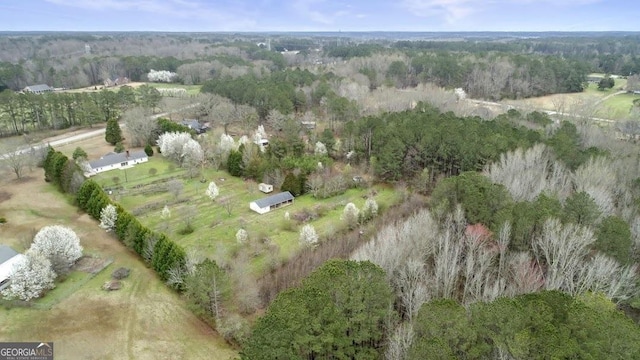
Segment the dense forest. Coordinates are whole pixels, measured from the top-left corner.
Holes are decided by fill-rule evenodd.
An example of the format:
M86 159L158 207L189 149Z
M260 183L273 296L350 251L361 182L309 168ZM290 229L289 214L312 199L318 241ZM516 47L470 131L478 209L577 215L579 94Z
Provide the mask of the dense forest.
M632 316L640 306L637 263L640 259L640 158L637 145L639 101L617 125L608 119L596 126L591 114L548 112L513 107L492 109L483 100L520 99L560 93L582 93L588 85L587 75L594 72L624 76L628 91L640 90L640 56L637 35L613 34L415 41L382 39L277 36L222 34L106 34L2 35L0 41L0 137L107 124L106 142L122 145L118 122L126 125L128 143L153 154L154 148L195 180L206 166L247 182L265 182L294 195L325 199L371 184L393 190L400 200L390 208L380 209L367 198L367 210L344 211L339 221L349 224L320 241L314 231L311 243L256 276L232 264L260 257L259 251L197 260L170 237L145 226L116 202L115 235L185 299L190 309L240 349L242 359L534 359L567 358L632 359L640 357L640 329ZM112 200L99 184L81 177L80 163L50 149L44 161L46 179L74 196L77 204L96 219ZM42 95L19 91L35 82L63 88L91 87L82 92L53 91ZM213 130L200 135L172 120L196 119ZM142 85L107 88L104 81L123 76ZM307 210L302 225L316 208Z

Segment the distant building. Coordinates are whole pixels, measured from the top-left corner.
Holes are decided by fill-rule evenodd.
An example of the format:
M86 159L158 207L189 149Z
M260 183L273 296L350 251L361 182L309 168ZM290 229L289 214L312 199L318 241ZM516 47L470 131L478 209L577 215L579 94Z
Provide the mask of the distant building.
M193 130L198 134L201 134L207 131L210 128L205 124L201 124L198 120L194 119L185 119L180 123L183 125L188 127Z
M108 79L104 80L104 86L106 87L110 87L124 85L130 83L130 79L126 77L119 77L115 79Z
M294 200L294 196L288 191L280 193L271 196L254 201L250 203L250 209L260 214L264 214L278 208L292 204L293 204Z
M24 255L17 252L10 247L5 245L0 245L0 291L9 285L11 273L12 274L14 265L21 259L25 257Z
M85 175L92 176L102 172L117 169L132 167L137 164L149 161L148 160L148 156L144 151L140 150L141 151L118 153L110 152L99 159L89 162L90 171Z
M26 94L27 91L29 93L40 94L54 91L54 88L49 86L45 84L40 84L36 85L31 85L24 88L23 90Z

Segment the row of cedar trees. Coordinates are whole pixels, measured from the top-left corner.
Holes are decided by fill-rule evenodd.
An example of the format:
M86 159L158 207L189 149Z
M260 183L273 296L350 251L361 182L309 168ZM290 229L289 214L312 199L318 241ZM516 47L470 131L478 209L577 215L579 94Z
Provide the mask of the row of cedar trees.
M62 191L75 195L76 204L94 218L99 220L102 209L111 204L117 208L117 219L114 231L120 241L124 243L144 259L158 274L164 282L168 279L170 270L174 268L180 268L185 265L186 253L182 247L171 240L164 234L153 231L144 226L133 216L118 204L112 202L101 186L91 179L85 179L80 168L74 162L61 153L50 148L45 159L43 166L45 170L45 181L56 183ZM76 180L84 180L80 183Z

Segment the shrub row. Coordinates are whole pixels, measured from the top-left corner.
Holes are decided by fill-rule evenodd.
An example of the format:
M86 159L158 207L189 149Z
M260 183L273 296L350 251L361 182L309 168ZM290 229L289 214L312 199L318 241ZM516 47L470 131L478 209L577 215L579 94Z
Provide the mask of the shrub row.
M186 254L183 248L168 238L165 234L152 231L140 223L137 219L118 204L114 204L99 185L94 180L86 180L77 192L76 200L79 207L96 219L100 219L100 211L110 203L116 207L118 216L116 222L115 233L122 242L142 257L158 274L163 281L167 280L171 269L182 267L185 262Z
M99 221L101 210L111 203L117 208L117 216L115 232L119 240L140 255L158 274L163 281L168 280L170 269L181 268L185 262L186 254L183 248L171 240L164 234L153 231L142 225L137 219L118 204L112 202L100 185L93 180L85 179L79 167L71 160L63 154L50 148L43 165L45 170L45 181L56 183L62 191L76 195L76 202L79 207Z
M43 165L45 172L45 181L54 183L63 191L74 195L85 179L82 171L74 161L69 159L66 155L49 147Z

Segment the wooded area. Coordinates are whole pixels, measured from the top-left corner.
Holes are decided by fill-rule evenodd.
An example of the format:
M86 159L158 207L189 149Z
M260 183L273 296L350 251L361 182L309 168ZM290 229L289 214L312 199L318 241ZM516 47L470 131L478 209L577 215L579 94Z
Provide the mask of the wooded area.
M101 34L0 36L0 59L0 137L106 124L105 142L119 150L143 146L148 156L156 154L184 172L183 177L155 179L158 169L150 168L147 180L158 182L151 191L172 193L185 225L170 238L168 225L171 214L166 199L160 217L166 227L150 228L119 203L127 192L106 195L107 181L85 180L87 153L78 147L72 159L50 148L40 160L11 164L18 179L25 167L41 162L47 180L72 196L79 207L98 220L108 205L116 215L110 230L187 301L191 310L241 350L242 359L395 359L456 358L481 359L640 358L640 329L632 317L640 307L637 264L640 259L640 154L638 147L640 101L632 101L622 123L594 116L599 101L572 109L557 99L554 111L490 102L562 93L601 92L610 96L640 90L640 59L637 35L549 36L478 41L404 41L348 39L339 43L326 36L295 39L275 34L267 49L262 35ZM247 217L237 220L232 250L213 246L222 239L206 239L213 257L197 256L179 241L190 232L199 207L179 202L184 180L195 186L207 185L207 213L232 217L234 193L219 197L221 183L231 178L252 194L259 182L313 203L362 188L364 192L331 208L318 204L294 214L284 213L273 226L290 233L296 221L294 250L284 256L267 234L248 234ZM341 213L340 220L320 237L310 222L328 212ZM91 87L75 93L60 89L41 94L20 90L38 82L61 88ZM388 208L378 208L375 189L393 192L399 200ZM110 86L105 81L121 77L148 84ZM208 218L207 231L228 224ZM12 152L4 162L32 155ZM205 169L216 170L215 180L204 178ZM122 179L113 176L114 190ZM391 214L378 220L377 212ZM364 203L361 211L352 201Z

